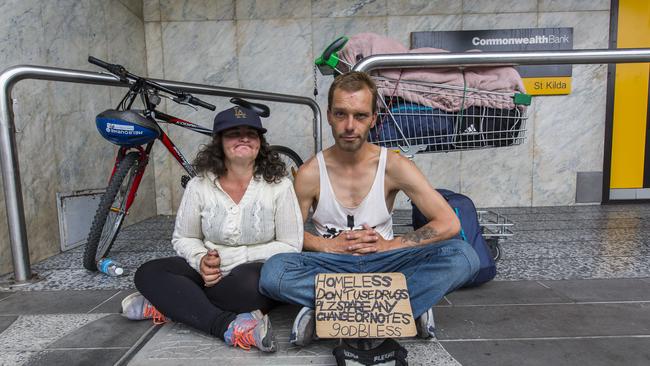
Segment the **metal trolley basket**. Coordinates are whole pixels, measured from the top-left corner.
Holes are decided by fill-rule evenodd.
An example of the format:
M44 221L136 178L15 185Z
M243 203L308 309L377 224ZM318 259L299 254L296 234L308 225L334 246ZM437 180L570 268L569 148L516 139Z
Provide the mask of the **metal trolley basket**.
M376 125L370 132L370 141L379 145L398 149L407 156L412 156L416 153L440 152L520 145L525 139L527 114L525 106L516 104L514 99L527 99L520 94L494 92L440 84L429 84L420 82L392 80L381 77L374 77L380 91L378 119ZM435 100L456 106L456 110L437 108L400 97L391 92L391 88L400 90L402 94L414 95L423 100ZM511 105L515 108L494 108L493 105Z
M520 93L487 91L467 87L465 83L461 85L454 85L388 78L383 76L371 75L377 85L379 94L377 124L370 130L369 141L378 145L390 148L410 158L419 153L433 153L514 146L522 144L525 139L527 115L526 111L531 99L529 95ZM482 232L496 261L501 257L500 241L513 235L512 229L513 225L506 217L493 211L481 210L477 212ZM354 67L340 59L337 53L346 45L347 37L341 37L328 46L315 63L323 75L339 74ZM410 226L410 223L396 223L402 226Z

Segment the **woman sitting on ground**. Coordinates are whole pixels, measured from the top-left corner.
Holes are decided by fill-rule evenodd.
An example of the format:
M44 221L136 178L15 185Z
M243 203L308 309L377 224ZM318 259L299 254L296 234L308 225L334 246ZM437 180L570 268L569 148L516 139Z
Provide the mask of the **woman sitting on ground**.
M227 344L247 349L253 346L265 352L274 352L276 348L267 314L276 303L259 293L258 286L261 268L265 260L277 253L301 251L303 235L302 217L291 181L286 176L286 167L271 150L263 135L267 131L262 126L259 116L252 110L241 107L234 107L219 113L215 118L212 142L200 151L194 163L199 175L188 182L178 211L172 243L179 256L153 260L142 265L135 274L134 282L139 292L128 296L122 303L123 314L130 319L156 318L160 314L225 340Z

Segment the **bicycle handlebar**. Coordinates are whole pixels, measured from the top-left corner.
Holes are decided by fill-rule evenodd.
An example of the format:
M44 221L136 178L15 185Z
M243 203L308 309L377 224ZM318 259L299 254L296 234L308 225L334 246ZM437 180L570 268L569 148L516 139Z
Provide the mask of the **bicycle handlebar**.
M173 90L165 87L157 83L142 77L140 77L127 71L122 65L116 64L111 64L89 55L88 62L103 68L119 78L123 82L129 82L129 78L136 82L140 81L153 88L175 96L176 97L172 99L178 103L187 103L205 108L213 111L217 108L215 106L187 93L179 92Z

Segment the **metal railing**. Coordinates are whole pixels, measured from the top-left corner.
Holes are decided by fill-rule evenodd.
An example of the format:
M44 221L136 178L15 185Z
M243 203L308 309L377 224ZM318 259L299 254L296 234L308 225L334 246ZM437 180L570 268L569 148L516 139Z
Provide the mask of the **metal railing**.
M18 284L27 282L32 279L20 176L20 172L16 145L12 90L16 83L22 80L31 79L69 82L76 83L126 87L112 74L40 66L18 65L6 69L0 76L0 164L2 175L7 213L7 217L14 272L14 282ZM314 115L314 151L320 151L322 147L321 114L319 106L313 99L299 96L223 87L163 80L154 80L164 86L181 91L197 94L230 97L236 97L266 101L305 105L311 108Z
M14 281L18 283L27 281L31 278L26 231L15 136L14 118L12 108L11 90L18 81L26 79L34 79L116 86L124 86L114 76L103 73L35 66L14 66L4 71L0 77L0 156L14 269ZM354 66L353 70L366 72L380 68L404 68L427 67L533 65L558 64L594 64L650 62L650 49L620 49L618 50L590 50L477 53L409 54L377 55L366 57ZM315 151L321 150L322 141L320 108L313 99L303 97L197 84L160 80L155 80L164 86L196 94L220 96L235 96L245 98L308 105L314 113L314 129Z
M534 65L577 64L639 63L650 62L650 49L586 50L556 51L502 52L468 53L409 54L374 55L366 57L354 65L353 70L367 72L381 68L410 68L433 67L466 66L501 66Z

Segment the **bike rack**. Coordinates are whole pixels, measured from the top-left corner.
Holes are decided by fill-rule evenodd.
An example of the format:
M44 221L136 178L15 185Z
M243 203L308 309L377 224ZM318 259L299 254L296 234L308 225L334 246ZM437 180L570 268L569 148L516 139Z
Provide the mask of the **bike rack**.
M30 282L33 278L30 265L24 209L20 179L20 172L16 145L12 90L18 81L31 79L70 82L75 83L127 87L111 74L69 69L30 65L18 65L6 69L0 76L0 165L2 173L10 241L14 271L13 281L17 285ZM189 93L227 97L236 97L266 101L305 105L310 107L314 115L314 132L315 152L322 150L321 112L319 106L313 99L299 96L250 90L164 80L152 79L158 83L169 88Z

